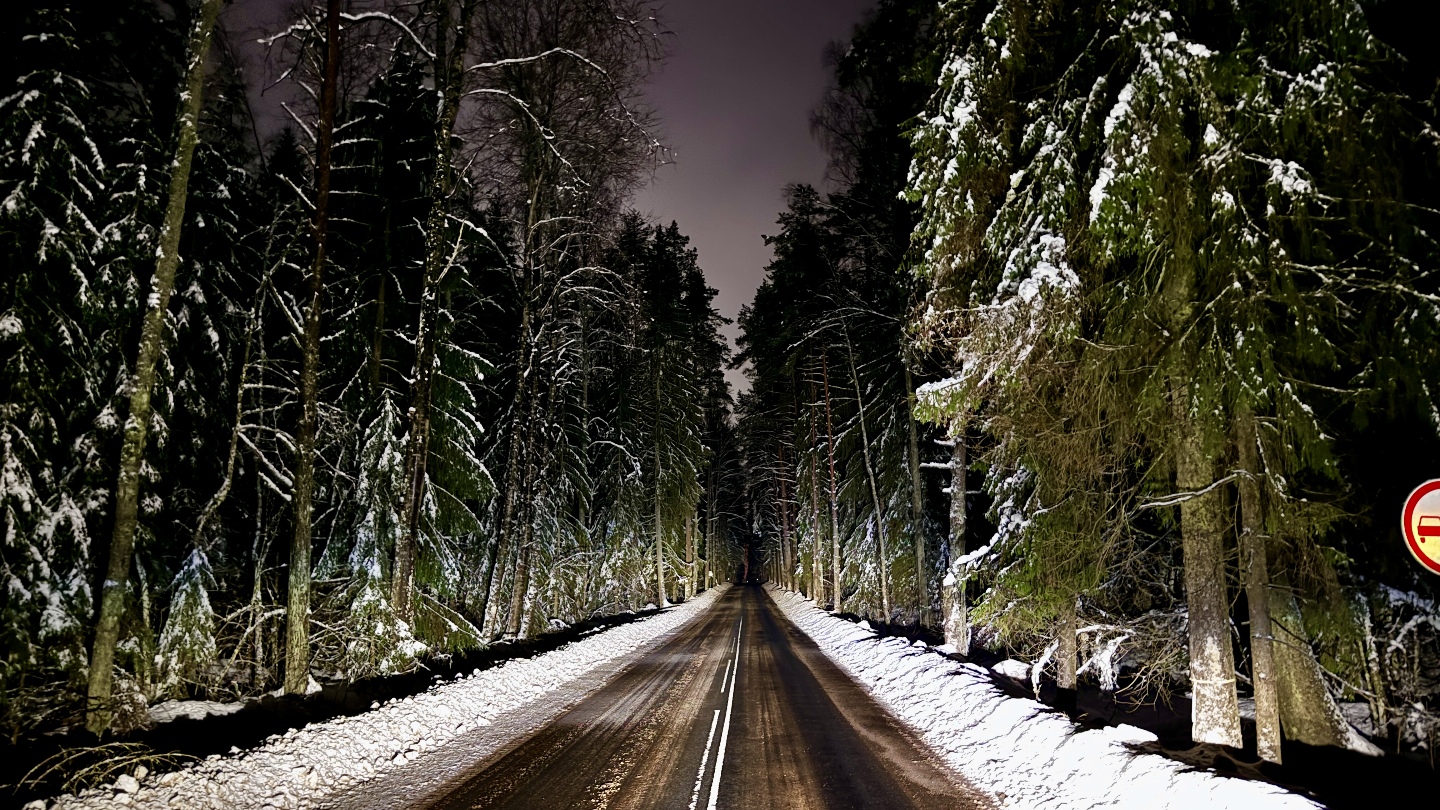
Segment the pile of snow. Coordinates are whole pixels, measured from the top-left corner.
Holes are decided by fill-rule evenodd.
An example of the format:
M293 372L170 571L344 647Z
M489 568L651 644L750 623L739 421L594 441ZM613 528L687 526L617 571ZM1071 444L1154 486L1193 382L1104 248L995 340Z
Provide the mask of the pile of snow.
M198 720L210 716L221 716L231 714L244 708L246 704L242 702L221 702L197 700L172 700L162 702L149 708L147 713L151 724L160 724L183 718Z
M904 638L878 638L870 630L822 611L797 594L772 588L769 592L782 611L829 656L975 786L995 796L1002 807L1062 810L1103 807L1154 810L1165 808L1316 808L1313 802L1269 783L1218 776L1157 755L1137 753L1130 746L1157 741L1153 734L1129 725L1082 731L1066 717L1033 700L1008 697L995 687L987 670L976 665L957 663L935 650L910 645Z
M128 807L155 808L309 808L332 805L360 787L497 720L501 715L530 707L587 674L658 639L707 609L722 589L718 587L665 612L580 639L554 651L529 659L518 659L435 686L425 693L387 702L364 714L327 721L273 736L262 747L230 756L213 756L186 769L161 775L122 776L109 788L94 789L27 806L52 810Z

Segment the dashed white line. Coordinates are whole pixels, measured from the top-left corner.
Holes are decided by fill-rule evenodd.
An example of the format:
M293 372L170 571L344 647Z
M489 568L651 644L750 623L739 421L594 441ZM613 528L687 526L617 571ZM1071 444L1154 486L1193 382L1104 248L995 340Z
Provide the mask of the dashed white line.
M725 716L725 720L716 757L716 764L711 786L707 810L712 810L716 809L725 753L728 741L728 732L730 727L734 696L737 689L732 675L731 688L728 695ZM737 632L735 645L734 672L738 676L738 664L741 634L743 630L743 618L742 616Z
M696 810L704 775L720 714L720 709L715 709L706 745L693 790L691 800L689 804L689 810Z

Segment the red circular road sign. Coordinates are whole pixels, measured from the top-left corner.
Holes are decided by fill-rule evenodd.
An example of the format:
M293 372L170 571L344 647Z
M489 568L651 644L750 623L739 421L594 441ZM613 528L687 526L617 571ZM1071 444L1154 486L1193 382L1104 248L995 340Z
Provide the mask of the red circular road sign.
M1407 547L1419 563L1433 573L1440 574L1440 480L1431 480L1416 488L1406 500L1402 516L1402 529Z

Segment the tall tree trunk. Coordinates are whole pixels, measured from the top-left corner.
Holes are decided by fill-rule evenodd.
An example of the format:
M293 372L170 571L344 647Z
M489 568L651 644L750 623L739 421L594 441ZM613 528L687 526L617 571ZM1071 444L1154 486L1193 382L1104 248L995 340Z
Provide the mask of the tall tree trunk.
M1377 755L1380 750L1355 734L1339 710L1324 681L1324 674L1312 650L1293 588L1283 578L1279 578L1269 603L1275 642L1272 646L1274 660L1281 727L1285 738L1310 745L1350 748Z
M829 468L829 490L830 534L832 545L831 561L833 573L832 591L833 595L833 610L840 611L843 597L841 546L838 530L838 493L833 434L833 423L830 393L828 382L828 357L822 353L822 374L827 425L827 448Z
M812 518L812 597L817 605L826 604L825 593L824 543L821 532L821 515L819 507L818 458L816 451L818 447L818 436L815 389L813 378L810 383L810 466Z
M908 413L908 457L911 482L911 522L915 561L915 589L917 601L917 620L922 625L930 624L930 606L925 547L923 491L919 456L917 424L914 413L915 401L911 373L907 364L905 371Z
M1073 693L1077 686L1077 660L1078 656L1077 643L1077 615L1075 599L1067 595L1062 605L1057 636L1058 643L1056 667L1058 688L1072 693L1065 708L1073 708ZM1062 692L1062 702L1067 702Z
M881 594L883 620L887 622L891 620L891 607L889 591L889 570L884 517L871 455L867 424L865 403L858 377L858 371L847 327L845 334L847 352L857 403L862 440L862 456L872 504L877 545L877 560Z
M785 475L784 446L781 442L778 449L780 496L779 505L781 521L781 545L780 564L781 576L777 578L782 586L789 588L793 588L792 576L793 568L791 557L787 483Z
M657 591L657 603L661 608L669 605L665 587L663 560L662 488L661 441L661 383L657 355L653 358L656 363L655 386L656 419L654 440L655 448L654 534L655 571Z
M514 638L522 638L526 630L524 623L524 615L530 575L530 557L532 549L533 516L530 516L522 530L523 538L518 553L511 599L508 631L508 635Z
M959 562L966 552L967 515L966 502L968 464L964 423L958 419L953 429L953 441L951 465L950 528L946 553L948 564L947 574L942 583L942 618L945 643L951 646L961 655L969 655L971 638L964 574Z
M1241 406L1236 414L1235 441L1241 476L1238 486L1241 510L1240 545L1241 563L1244 567L1250 629L1252 676L1256 717L1257 753L1262 759L1277 763L1282 762L1281 723L1273 650L1273 635L1270 618L1270 586L1259 477L1261 473L1258 454L1254 415L1248 406Z
M414 572L426 485L434 374L438 340L439 289L457 257L460 237L448 238L447 207L452 192L451 139L462 93L463 67L474 0L462 0L458 22L451 23L449 1L440 2L436 60L437 71L436 84L441 104L436 124L432 149L434 163L430 187L425 237L426 241L425 263L415 344L416 363L413 375L408 445L406 455L406 485L402 511L404 524L396 544L392 574L392 601L397 616L406 623L413 620L412 598ZM454 40L446 45L445 31L454 24Z
M310 611L312 523L316 438L318 427L320 345L320 323L323 289L323 274L328 244L328 206L340 52L339 43L340 0L327 0L326 54L317 136L315 231L316 250L309 280L309 298L304 326L301 389L302 414L296 439L295 520L288 573L286 652L284 687L287 694L305 694L309 683L309 615Z
M152 413L151 396L164 333L165 319L179 261L178 250L188 195L188 184L203 99L205 64L213 30L222 5L221 0L204 0L190 36L186 79L181 99L176 145L167 202L130 390L130 405L121 449L112 540L90 662L85 727L98 736L110 726L114 661L138 521L138 493L147 433Z
M1190 677L1192 684L1192 737L1197 741L1240 747L1242 743L1226 590L1223 537L1225 520L1218 490L1192 495L1180 504L1183 559L1189 622ZM1200 493L1215 482L1213 459L1202 443L1196 418L1190 411L1189 380L1177 371L1170 384L1177 488L1183 492Z
M1192 686L1192 736L1195 741L1241 747L1242 741L1230 631L1229 604L1226 593L1224 534L1227 522L1218 488L1211 489L1216 480L1215 460L1204 442L1204 420L1212 418L1204 406L1191 403L1195 392L1184 341L1178 341L1169 360L1170 449L1174 462L1176 489L1187 494L1179 507L1189 632L1190 675ZM1171 335L1184 335L1191 327L1195 309L1195 259L1187 233L1174 235L1172 253L1166 262L1162 294L1164 325Z
M711 468L708 472L706 527L704 573L704 587L709 588L711 584L713 551L713 544L716 522L716 508L717 498L715 490L715 476L713 462Z
M524 446L525 469L520 483L521 503L519 510L522 520L519 528L520 538L517 548L508 619L508 636L520 638L528 627L524 624L530 575L530 556L533 550L534 536L536 488L544 486L540 478L539 461L542 452L536 450L537 436L541 435L539 414L540 396L538 392L531 399ZM546 400L546 408L552 407L555 399L555 382L553 376Z
M696 567L694 533L694 515L690 514L686 516L685 527L686 578L686 586L684 590L684 596L687 601L695 596L695 585Z
M522 441L529 424L525 417L527 405L526 396L531 358L529 334L530 326L529 305L522 306L519 336L520 345L516 376L516 390L510 436L510 445L507 453L504 494L497 535L484 578L482 597L479 601L479 625L483 632L487 617L491 615L490 603L497 593L495 586L497 571L504 571L502 562L508 555L519 494Z

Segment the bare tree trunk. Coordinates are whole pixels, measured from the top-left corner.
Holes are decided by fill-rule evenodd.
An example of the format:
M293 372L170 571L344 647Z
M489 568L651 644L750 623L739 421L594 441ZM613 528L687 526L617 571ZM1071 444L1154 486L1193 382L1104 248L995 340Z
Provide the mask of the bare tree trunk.
M786 484L784 458L784 444L780 442L778 450L780 496L779 504L781 521L781 545L780 564L781 576L777 578L782 586L793 589L791 578L793 571L790 543L790 528L788 506L788 493Z
M1226 589L1224 536L1227 522L1216 483L1216 464L1203 439L1204 420L1212 417L1195 406L1187 356L1172 357L1168 380L1171 424L1169 442L1174 464L1177 491L1187 494L1179 506L1189 631L1190 676L1192 688L1192 736L1195 741L1240 747L1242 742ZM1167 260L1162 291L1165 325L1173 336L1183 334L1189 329L1195 307L1195 260L1187 233L1175 235L1173 252Z
M872 503L877 544L877 560L881 594L883 620L888 622L891 618L891 606L889 592L889 578L888 555L884 517L871 456L864 399L858 377L858 372L847 327L845 334L849 363L856 396L862 439L862 456Z
M526 419L526 392L529 379L528 368L531 361L529 334L530 324L528 303L522 308L519 335L520 344L516 378L516 388L509 448L507 455L505 478L505 491L495 545L487 564L482 595L480 600L478 620L482 632L490 612L490 603L497 593L494 586L497 571L504 571L501 561L508 557L520 484L520 455L523 438L530 422Z
M518 552L510 608L508 635L515 638L523 638L526 628L523 622L530 575L530 557L532 550L533 517L527 521L523 531L524 537Z
M694 525L695 519L693 513L686 516L685 528L686 578L686 586L684 590L684 596L686 600L693 599L696 590L695 586L696 568L694 533Z
M312 524L316 438L318 429L321 300L323 292L323 274L328 244L328 202L340 52L339 41L340 0L327 0L327 51L322 86L316 167L317 198L315 212L316 251L309 281L309 299L304 326L301 389L302 414L296 441L295 524L290 556L287 597L286 657L284 687L287 694L305 694L309 683L309 615L310 611Z
M655 483L654 502L655 568L657 591L657 604L661 607L668 607L669 603L666 593L663 562L662 488L661 443L661 384L657 356L654 360L657 364L655 377L656 417L654 441L655 445Z
M812 597L817 605L825 605L824 541L821 532L821 515L818 502L819 493L818 478L818 460L815 451L818 446L818 437L815 388L813 378L810 383L810 411L811 485L810 489L812 510Z
M412 599L414 571L427 477L428 446L438 337L439 288L458 256L458 237L453 245L447 237L447 205L452 192L451 138L459 107L470 20L476 0L462 0L458 23L451 23L449 0L440 3L436 63L437 69L436 86L442 102L434 133L432 174L425 236L426 240L425 266L415 344L416 363L413 378L406 466L405 498L402 506L403 528L395 546L391 599L397 616L406 623L413 620ZM454 30L454 38L446 51L445 30Z
M917 621L922 625L930 624L930 606L925 547L923 491L919 457L917 424L914 414L915 403L911 373L907 364L905 371L908 413L908 456L912 495L912 531L915 560L915 587L917 602Z
M1180 504L1183 558L1189 621L1190 674L1192 685L1192 736L1195 741L1240 747L1242 743L1225 581L1224 546L1224 515L1218 491L1192 495ZM1183 492L1200 493L1215 482L1214 465L1201 440L1197 423L1189 408L1189 381L1178 373L1171 378L1171 399L1177 488Z
M957 421L954 429L951 468L951 488L950 529L947 546L948 571L942 583L942 620L945 643L953 647L960 655L969 655L971 638L965 587L964 573L959 563L966 550L967 515L966 500L968 468L964 422Z
M152 412L151 398L157 362L161 353L166 314L179 261L178 251L188 194L188 183L197 136L198 119L202 109L206 57L222 0L204 0L190 36L186 80L181 98L177 140L155 268L146 305L138 352L130 387L130 405L121 448L112 539L90 663L85 727L98 736L110 725L114 658L138 523L138 492L147 434Z
M1073 693L1077 686L1077 625L1076 606L1074 598L1067 596L1062 605L1058 633L1058 643L1056 667L1058 688ZM1073 695L1065 708L1073 708ZM1062 695L1062 702L1066 702Z
M828 357L822 353L822 369L827 427L827 447L829 467L829 488L830 532L832 544L832 553L831 560L833 572L833 610L840 611L843 595L841 579L842 573L841 547L838 530L838 494L833 435L833 423L830 394L828 383Z
M1311 648L1294 591L1282 578L1274 589L1269 604L1275 641L1272 647L1274 660L1281 727L1285 738L1310 745L1352 748L1370 753L1378 753L1377 749L1354 734L1327 688L1322 670Z
M713 544L716 522L716 505L715 478L713 463L708 473L708 480L706 526L704 574L704 587L708 589L711 585L713 550Z
M1281 723L1273 650L1273 635L1270 618L1270 586L1259 477L1260 472L1254 416L1248 407L1242 406L1236 415L1235 440L1241 475L1238 487L1241 510L1240 553L1244 568L1250 627L1252 674L1256 718L1257 752L1262 759L1277 763L1282 762Z
M542 422L539 418L540 398L538 393L531 400L524 445L525 469L520 483L521 503L519 510L522 517L521 535L516 554L516 565L512 585L510 609L508 619L508 635L519 638L527 631L525 620L530 574L530 556L533 550L535 518L534 506L537 486L543 487L537 460L541 453L536 450L537 436L543 434L538 425ZM555 399L555 383L553 377L546 399L546 408L552 407Z

